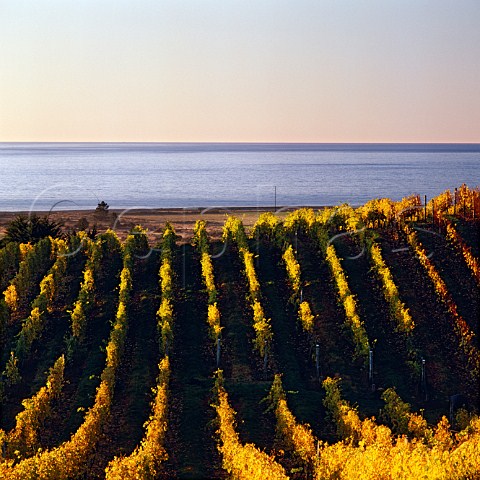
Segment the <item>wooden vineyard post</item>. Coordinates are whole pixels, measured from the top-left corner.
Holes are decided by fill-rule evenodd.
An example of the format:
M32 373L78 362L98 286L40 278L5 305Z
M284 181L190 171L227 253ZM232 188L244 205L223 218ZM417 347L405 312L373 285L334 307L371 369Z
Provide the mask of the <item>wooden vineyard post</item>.
M221 345L220 338L217 338L216 358L216 362L217 370L219 367L220 359L221 349Z
M369 351L369 381L372 391L376 390L375 389L375 385L373 382L373 351L371 348Z
M425 224L427 221L427 195L424 195L424 214Z
M426 378L426 361L423 357L422 359L421 374L421 386L425 401L428 401L428 396Z
M317 379L320 379L320 357L320 347L319 343L316 343L315 350L315 357L316 367Z
M267 347L267 343L265 339L264 344L264 372L266 376L267 374L267 366L268 360Z
M457 198L457 187L455 187L454 194L454 215L456 215Z
M453 416L454 410L454 396L450 396L449 399L449 420L451 425L453 424L454 418L454 414Z
M463 394L457 394L449 396L449 421L452 426L455 420L455 413L458 408L465 408L466 400L466 396L465 398Z

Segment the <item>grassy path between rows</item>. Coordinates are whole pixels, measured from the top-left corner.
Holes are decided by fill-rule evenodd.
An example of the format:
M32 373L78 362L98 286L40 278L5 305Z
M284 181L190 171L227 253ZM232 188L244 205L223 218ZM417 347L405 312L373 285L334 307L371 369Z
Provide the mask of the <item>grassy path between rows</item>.
M303 283L303 296L310 304L312 312L315 316L314 339L320 345L320 376L322 380L328 376L342 378L342 390L344 397L353 404L358 403L361 408L368 408L371 400L371 393L368 386L366 369L360 360L354 358L354 346L350 328L345 323L345 314L339 302L332 276L323 254L313 243L309 238L299 234L294 244L297 248L297 259L301 268Z
M439 235L432 231L428 231L418 230L417 234L428 253L432 254L430 258L436 268L444 281L453 299L458 307L459 314L463 317L477 337L473 340L478 349L479 344L478 337L480 327L480 291L469 268L465 262L463 255L449 244L446 240L444 236Z
M274 338L274 349L278 373L283 373L282 380L286 392L291 392L288 396L289 405L299 422L309 423L317 434L321 434L321 421L324 416L323 399L323 390L320 383L317 379L312 347L308 338L302 331L293 305L288 302L289 296L284 265L280 264L281 258L280 252L264 244L260 244L257 265L258 276L264 293L266 315L272 319L272 326Z
M373 381L376 389L369 406L371 411L365 410L365 414L378 416L378 410L384 407L384 403L380 398L381 391L394 386L402 399L415 404L416 398L416 384L407 365L408 359L408 354L402 334L395 331L395 321L390 318L388 305L383 295L382 286L372 270L367 251L362 249L352 237L348 236L342 238L335 242L335 246L339 255L342 259L342 265L348 278L350 288L357 301L358 312L364 324L373 352Z
M143 425L150 413L150 403L153 397L151 389L155 386L159 356L156 335L155 313L158 306L156 272L158 272L158 264L155 254L145 260L136 258L134 272L132 281L133 287L131 299L128 308L128 331L122 361L118 371L110 417L89 469L90 478L104 478L105 467L112 458L122 454L129 455L141 440L144 432Z
M275 431L272 415L265 415L266 404L261 402L270 388L273 377L271 371L264 372L262 360L253 348L253 314L247 299L247 286L246 281L237 251L229 246L223 255L214 260L215 273L219 287L220 299L219 305L222 317L221 321L224 326L224 355L221 367L225 369L226 389L229 395L232 406L237 412L238 429L242 442L250 442L269 453L273 446Z
M440 415L448 413L448 396L460 393L466 393L466 381L469 377L464 358L458 347L458 341L453 330L452 320L445 308L439 301L431 282L423 268L410 250L402 233L394 231L382 233L380 240L385 261L390 268L398 286L400 296L409 309L416 326L413 335L413 341L420 354L426 361L426 375L429 394L428 403L423 403L421 408L426 408L426 413L434 422Z
M170 414L169 431L167 435L167 450L169 457L166 467L165 478L195 479L202 478L218 478L222 473L214 439L214 412L210 405L211 401L212 377L215 367L212 355L212 346L208 338L206 318L207 308L205 294L202 290L200 266L191 246L185 245L180 248L179 260L175 267L178 284L179 297L174 307L175 311L174 343L171 355Z

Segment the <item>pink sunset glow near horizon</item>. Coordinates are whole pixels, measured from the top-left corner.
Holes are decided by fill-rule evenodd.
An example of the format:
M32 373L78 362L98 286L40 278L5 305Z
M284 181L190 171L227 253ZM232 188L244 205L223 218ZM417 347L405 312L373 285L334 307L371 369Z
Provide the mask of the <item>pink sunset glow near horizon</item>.
M479 0L329 1L230 1L194 0L74 2L64 1L5 0L0 2L0 141L274 142L480 142L480 4Z

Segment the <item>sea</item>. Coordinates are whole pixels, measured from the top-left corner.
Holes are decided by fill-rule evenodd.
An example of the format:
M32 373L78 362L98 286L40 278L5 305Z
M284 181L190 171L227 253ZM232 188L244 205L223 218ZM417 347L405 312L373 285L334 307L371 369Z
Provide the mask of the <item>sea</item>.
M144 208L181 208L321 206L347 203L358 206L373 198L389 197L395 201L414 193L430 198L465 183L470 187L480 187L480 144L330 144L216 143L0 143L0 211L45 211L95 208L100 201L106 201L111 209Z

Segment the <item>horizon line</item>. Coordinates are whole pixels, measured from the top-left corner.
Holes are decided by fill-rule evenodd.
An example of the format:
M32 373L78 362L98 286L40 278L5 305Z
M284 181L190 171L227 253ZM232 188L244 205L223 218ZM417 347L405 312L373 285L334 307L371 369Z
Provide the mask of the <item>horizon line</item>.
M6 141L0 140L0 144L187 144L194 145L192 144L206 145L210 144L223 145L235 144L244 145L480 145L480 141L466 142L445 141L439 142L410 142L406 141L376 142L320 142L284 142L262 141L113 141L109 140L99 141L91 141L85 140L77 141L73 140L61 141L52 141L48 140L34 141Z

